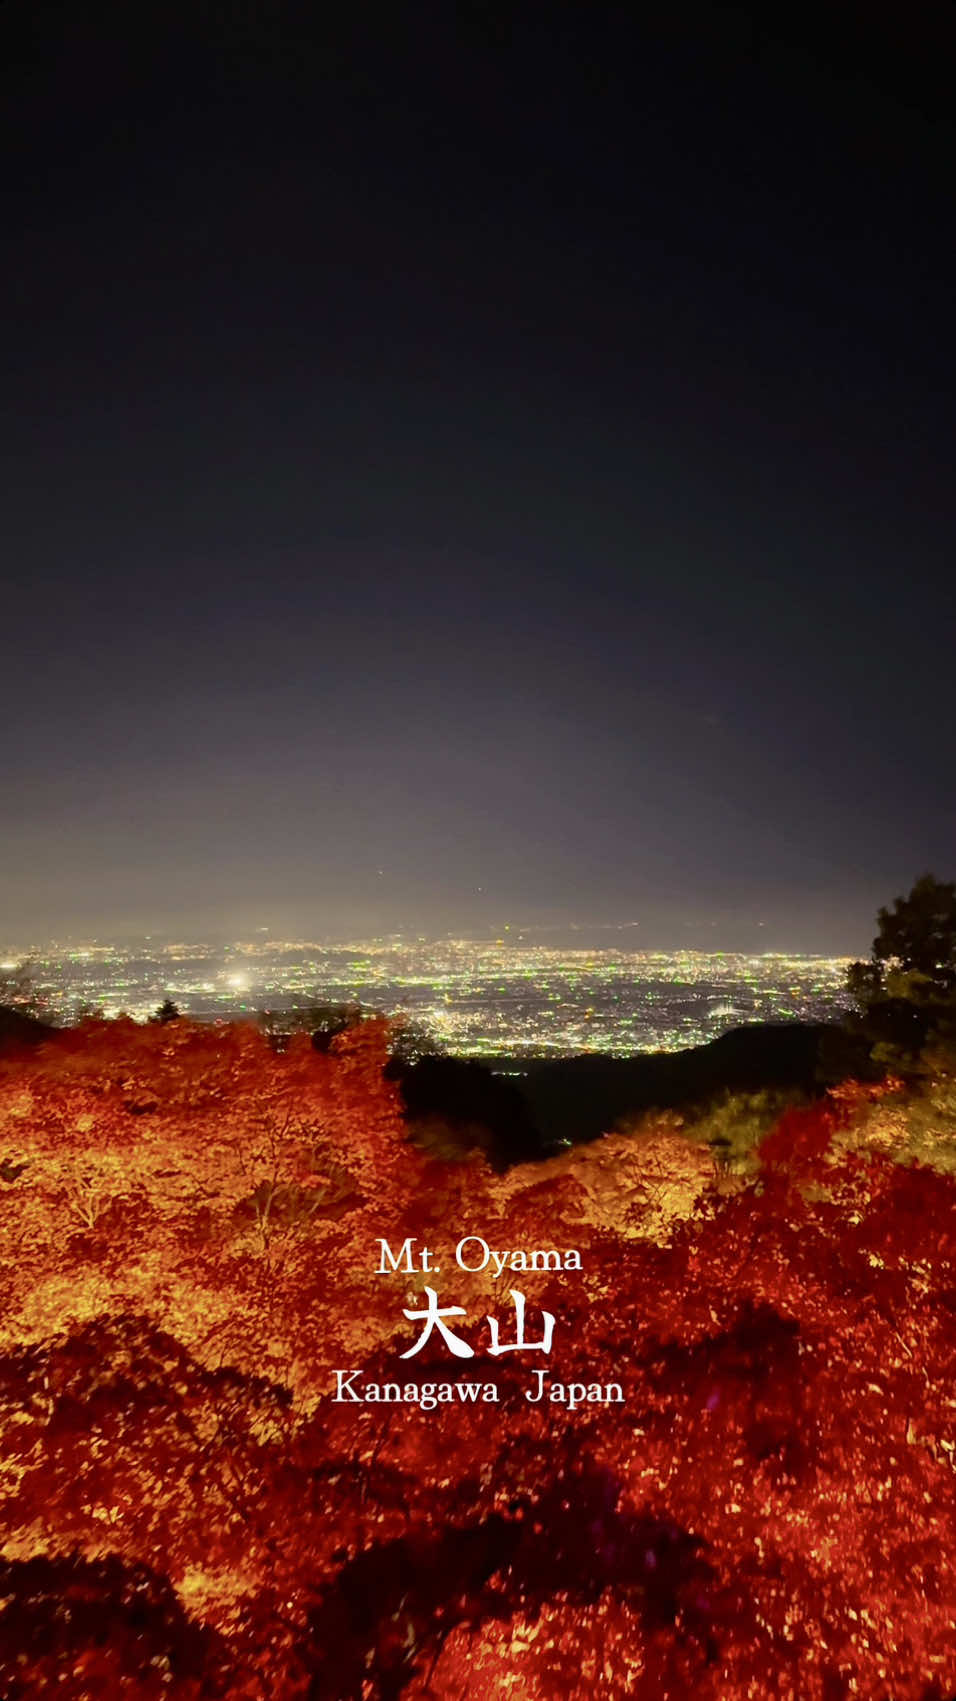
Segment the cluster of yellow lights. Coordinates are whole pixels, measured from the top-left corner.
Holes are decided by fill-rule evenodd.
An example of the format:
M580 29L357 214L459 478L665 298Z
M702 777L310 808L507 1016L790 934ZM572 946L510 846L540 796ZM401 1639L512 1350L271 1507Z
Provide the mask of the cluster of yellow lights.
M650 1049L674 1050L709 1039L726 1028L751 1021L828 1018L843 1007L846 960L795 956L553 947L522 939L508 929L495 940L372 939L336 945L258 939L229 945L145 942L130 948L93 943L50 948L32 955L28 970L60 1019L70 1020L81 1007L147 1018L165 997L172 997L185 1012L202 1017L254 1016L259 1010L342 1002L411 1015L450 1050L472 1056L555 1054L590 1050L622 1055ZM2 964L8 972L23 966L22 957Z

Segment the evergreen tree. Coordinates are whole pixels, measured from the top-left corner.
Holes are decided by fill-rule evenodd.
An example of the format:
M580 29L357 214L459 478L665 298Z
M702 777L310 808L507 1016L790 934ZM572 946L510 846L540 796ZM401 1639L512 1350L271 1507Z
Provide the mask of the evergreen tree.
M928 1040L936 1044L952 1032L956 1005L956 883L941 882L928 873L917 879L908 895L895 898L892 908L882 907L878 913L878 926L869 961L852 963L848 971L848 988L858 1007L856 1026L872 1042L874 1059L906 1073L916 1067Z

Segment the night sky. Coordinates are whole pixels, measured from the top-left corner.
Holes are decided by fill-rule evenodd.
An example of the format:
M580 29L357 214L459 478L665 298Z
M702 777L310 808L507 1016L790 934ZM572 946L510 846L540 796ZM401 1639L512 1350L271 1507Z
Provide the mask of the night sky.
M147 931L329 935L540 927L630 946L865 951L878 908L925 870L956 874L953 708L956 131L952 8L843 7L759 34L731 7L639 29L603 7L420 5L353 9L323 34L318 5L55 6L8 0L0 15L3 104L3 865L0 942Z

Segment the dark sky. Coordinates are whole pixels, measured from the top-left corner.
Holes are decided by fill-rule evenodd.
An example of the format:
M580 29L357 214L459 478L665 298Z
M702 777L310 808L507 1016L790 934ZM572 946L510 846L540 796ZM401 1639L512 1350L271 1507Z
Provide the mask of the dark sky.
M447 4L355 9L322 29L317 5L63 6L8 0L0 16L5 162L2 212L4 817L0 936L13 943L99 931L497 931L504 923L586 927L630 921L627 944L851 950L868 946L876 909L925 869L956 874L953 709L955 134L951 7L844 7L761 30L727 6L638 29L621 8Z

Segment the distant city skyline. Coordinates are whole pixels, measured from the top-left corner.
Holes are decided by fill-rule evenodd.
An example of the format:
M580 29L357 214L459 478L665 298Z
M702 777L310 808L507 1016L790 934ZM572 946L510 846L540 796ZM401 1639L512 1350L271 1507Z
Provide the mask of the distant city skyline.
M0 927L0 955L10 959L58 945L81 948L95 944L133 946L150 940L159 945L210 943L218 947L249 945L261 940L337 945L388 940L443 942L459 940L477 943L556 942L584 948L663 952L684 950L696 952L853 958L868 954L876 926L876 912L857 926L840 916L832 929L810 918L802 940L793 939L794 927L734 916L668 926L651 922L566 918L546 920L504 921L492 916L463 925L427 926L421 920L369 928L339 924L288 926L265 923L212 924L208 910L202 912L205 924L133 926L65 926L48 931Z
M224 946L186 941L52 948L32 961L34 983L52 1019L69 1022L88 1012L146 1020L170 997L183 1014L202 1019L255 1019L263 1012L306 1008L312 1003L359 1003L364 1009L412 1016L425 1032L456 1054L475 1056L566 1055L585 1050L624 1056L638 1050L672 1050L704 1042L729 1028L758 1021L832 1020L846 1009L845 960L797 955L642 951L549 944L505 936L491 941L370 939L340 945L266 939Z

